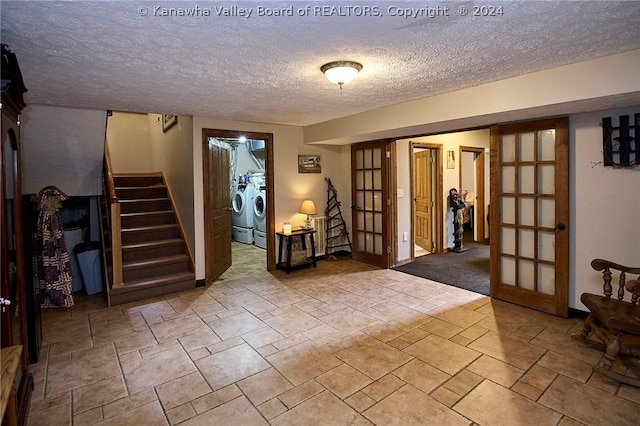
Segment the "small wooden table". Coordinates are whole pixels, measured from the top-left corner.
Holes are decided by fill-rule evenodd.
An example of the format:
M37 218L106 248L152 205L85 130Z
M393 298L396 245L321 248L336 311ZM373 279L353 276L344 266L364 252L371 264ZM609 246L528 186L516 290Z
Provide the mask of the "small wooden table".
M310 265L317 266L316 259L314 235L317 231L314 229L303 229L293 231L288 235L282 232L275 232L278 237L279 247L278 261L276 265L276 269L284 269L288 275L292 269ZM301 239L302 249L306 252L307 249L306 236L309 235L312 254L310 257L305 256L304 260L292 263L292 247L295 238ZM286 256L283 262L283 246L286 240L287 245Z

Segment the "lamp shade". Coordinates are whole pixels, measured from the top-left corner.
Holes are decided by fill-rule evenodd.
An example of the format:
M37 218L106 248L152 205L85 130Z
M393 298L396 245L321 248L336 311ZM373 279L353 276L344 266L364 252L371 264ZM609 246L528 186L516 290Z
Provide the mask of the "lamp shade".
M356 62L348 61L338 61L325 64L321 67L321 71L325 74L326 78L333 83L341 86L352 81L357 75L362 68L362 65Z
M311 200L304 200L299 209L298 212L302 214L313 215L317 213L316 207L313 201Z

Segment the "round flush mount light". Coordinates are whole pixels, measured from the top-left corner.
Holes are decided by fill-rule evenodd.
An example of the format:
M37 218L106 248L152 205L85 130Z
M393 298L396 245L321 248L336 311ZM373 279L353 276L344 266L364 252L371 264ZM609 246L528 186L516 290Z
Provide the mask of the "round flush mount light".
M343 85L352 81L363 67L360 63L349 61L335 61L323 65L320 69L325 75L328 80L335 84L339 85L341 89Z

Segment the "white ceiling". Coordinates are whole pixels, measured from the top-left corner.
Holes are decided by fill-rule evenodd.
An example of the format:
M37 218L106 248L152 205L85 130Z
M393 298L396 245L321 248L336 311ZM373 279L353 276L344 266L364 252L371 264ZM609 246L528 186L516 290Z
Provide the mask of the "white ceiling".
M286 2L191 2L101 1L95 2L1 1L1 38L17 55L28 90L25 101L32 103L125 111L167 113L296 125L306 125L381 107L558 66L640 48L640 1L522 1L488 2L411 1L375 2L366 1L336 2L290 1ZM365 66L356 80L340 90L325 79L319 69L324 63L335 60L355 60ZM448 7L450 16L406 18L391 15L389 7ZM189 17L158 17L156 7L198 7L201 13L208 10L211 16ZM257 17L258 7L292 7L294 16ZM503 7L501 17L471 16L474 7L490 4ZM234 6L252 9L250 18L218 16L220 10ZM315 7L334 5L334 11L352 16L320 16ZM376 9L381 16L357 16L367 7ZM299 16L298 9L310 8L309 16ZM457 12L463 6L471 13L463 17Z

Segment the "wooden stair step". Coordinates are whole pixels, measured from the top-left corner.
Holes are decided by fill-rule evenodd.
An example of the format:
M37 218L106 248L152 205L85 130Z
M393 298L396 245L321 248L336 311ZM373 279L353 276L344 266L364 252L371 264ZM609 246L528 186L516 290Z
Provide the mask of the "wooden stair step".
M148 175L120 175L116 174L114 177L114 183L116 187L139 187L150 186L158 184L164 184L162 175L158 174Z
M116 195L120 201L129 200L151 199L160 198L167 198L167 188L163 185L153 185L155 186L139 187L116 187Z
M126 213L121 214L121 224L122 228L133 228L151 225L171 224L176 222L175 213L171 210L160 210L157 211Z
M124 288L112 288L110 291L110 302L112 306L127 303L133 302L183 291L190 290L195 288L195 274L190 272L174 274L152 279L133 281L126 283Z
M168 210L172 208L171 203L169 198L147 198L143 199L121 200L119 202L121 208L121 213L133 213Z
M164 284L180 280L194 278L195 274L190 271L185 271L172 274L163 275L152 279L132 280L126 283L125 282L125 287L132 288L143 286L151 284Z
M177 282L188 281L192 281L192 287L195 287L195 273L188 271L183 272L160 276L154 278L133 280L125 282L125 287L121 288L111 288L112 293L126 293L136 291L144 288L155 287L159 287L172 284Z
M175 245L183 245L183 240L179 238L171 238L173 239L158 240L143 242L127 244L123 244L122 247L123 251L140 250L140 249L145 250L160 246Z
M189 257L184 254L177 255L127 262L123 264L123 277L125 284L131 281L139 280L145 278L149 279L154 277L172 274L186 271L190 271Z
M157 225L135 228L121 229L122 239L122 245L126 244L139 242L159 240L163 240L180 237L180 230L178 225L174 223L175 224L169 224Z
M137 261L127 262L123 264L123 269L139 269L153 267L165 264L178 263L189 260L188 255L180 255L168 256L150 259L141 261Z
M138 260L142 260L185 253L185 242L180 238L172 238L170 239L136 242L127 244L123 244L122 248L123 258L123 262L129 262Z

